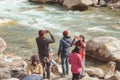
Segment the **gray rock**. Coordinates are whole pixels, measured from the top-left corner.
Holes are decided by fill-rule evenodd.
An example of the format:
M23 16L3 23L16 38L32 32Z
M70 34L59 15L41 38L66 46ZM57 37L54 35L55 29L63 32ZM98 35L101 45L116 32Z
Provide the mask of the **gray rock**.
M112 60L113 61L120 62L120 40L117 39L113 37L109 37L99 36L101 37L97 37L92 39L87 42L86 51L87 55L91 56L100 60L107 61L111 61Z
M14 56L10 58L11 60L11 62L4 60L4 57L1 58L0 63L0 80L3 79L12 78L10 77L20 78L18 79L22 80L25 76L26 78L25 69L27 65L28 64L19 57ZM3 53L2 56L5 56Z
M4 67L6 68L0 68L0 80L3 79L7 79L11 78L10 71L9 67Z
M99 5L102 6L106 6L106 2L104 0L100 0Z
M105 80L120 80L120 76L116 75L113 76Z
M81 79L79 80L100 80L97 78L92 77L86 76Z
M104 78L105 75L104 70L96 67L89 67L91 68L86 68L86 71L90 77L91 76L100 78Z
M120 9L120 0L108 0L110 1L106 1L106 4L107 6L113 8L111 9L118 8Z
M9 67L9 63L4 61L5 60L0 60L0 68Z
M105 76L104 78L106 79L114 75L115 73L115 71L116 63L112 61L109 62L104 66L104 70L105 74L104 72Z

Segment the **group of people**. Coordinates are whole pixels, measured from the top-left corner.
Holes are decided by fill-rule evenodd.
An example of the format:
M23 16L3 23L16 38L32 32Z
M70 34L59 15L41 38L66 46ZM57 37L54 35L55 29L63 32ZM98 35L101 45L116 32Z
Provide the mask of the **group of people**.
M86 45L84 36L82 35L78 36L74 36L74 37L73 41L72 39L69 35L69 33L66 29L64 32L63 30L63 37L60 41L60 43L58 53L58 57L61 57L62 69L63 73L62 76L68 75L69 73L69 64L71 64L71 71L73 75L72 80L78 80L80 76L81 77L84 77L85 75L85 49ZM71 47L74 46L74 48L70 53L70 47Z
M84 71L85 73L84 67L85 69L85 49L86 45L84 36L82 35L78 36L74 36L74 37L73 41L72 39L69 35L69 33L66 29L64 32L63 30L63 38L60 40L58 54L58 58L61 58L62 71L62 73L63 71L62 76L67 76L69 73L69 64L71 64L71 71L73 75L72 78L72 80L77 80L80 78L78 77L83 77L85 75ZM51 56L50 51L49 44L54 43L55 41L55 39L51 32L52 31L46 30L40 30L38 33L39 36L36 39L36 41L38 49L38 55L33 55L31 58L31 63L32 64L28 65L27 72L27 74L40 74L38 75L43 76L43 79L47 79L46 78L50 80L51 79L50 76L50 67L51 63L50 54ZM50 35L50 39L46 37L46 34L49 34ZM74 46L74 48L70 53L70 47L71 47Z

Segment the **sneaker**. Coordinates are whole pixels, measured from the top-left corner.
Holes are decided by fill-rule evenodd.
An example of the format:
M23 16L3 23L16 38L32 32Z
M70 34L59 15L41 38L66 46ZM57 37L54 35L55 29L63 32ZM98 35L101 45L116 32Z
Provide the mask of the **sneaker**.
M81 75L80 74L79 79L81 79L86 75Z
M65 76L65 74L61 74L60 76L64 78Z

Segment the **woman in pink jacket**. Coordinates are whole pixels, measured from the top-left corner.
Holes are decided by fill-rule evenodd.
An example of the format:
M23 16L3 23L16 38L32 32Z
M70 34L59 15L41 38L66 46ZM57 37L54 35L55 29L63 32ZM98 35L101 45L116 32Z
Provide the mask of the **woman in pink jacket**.
M73 75L72 78L72 80L78 80L79 78L79 76L82 71L82 62L81 55L79 55L79 49L76 47L75 47L71 54L69 56L69 62L71 65L71 71Z

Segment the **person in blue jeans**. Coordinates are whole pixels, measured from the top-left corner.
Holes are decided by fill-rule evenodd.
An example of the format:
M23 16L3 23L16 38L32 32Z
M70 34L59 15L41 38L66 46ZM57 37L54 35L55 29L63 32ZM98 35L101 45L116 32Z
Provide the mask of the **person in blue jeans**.
M70 36L67 35L69 34L67 30L66 30L64 31L63 32L63 37L60 41L58 53L58 57L61 57L62 70L63 72L62 76L64 76L68 74L69 74L69 68L68 57L70 52L70 48L72 45L72 40Z

